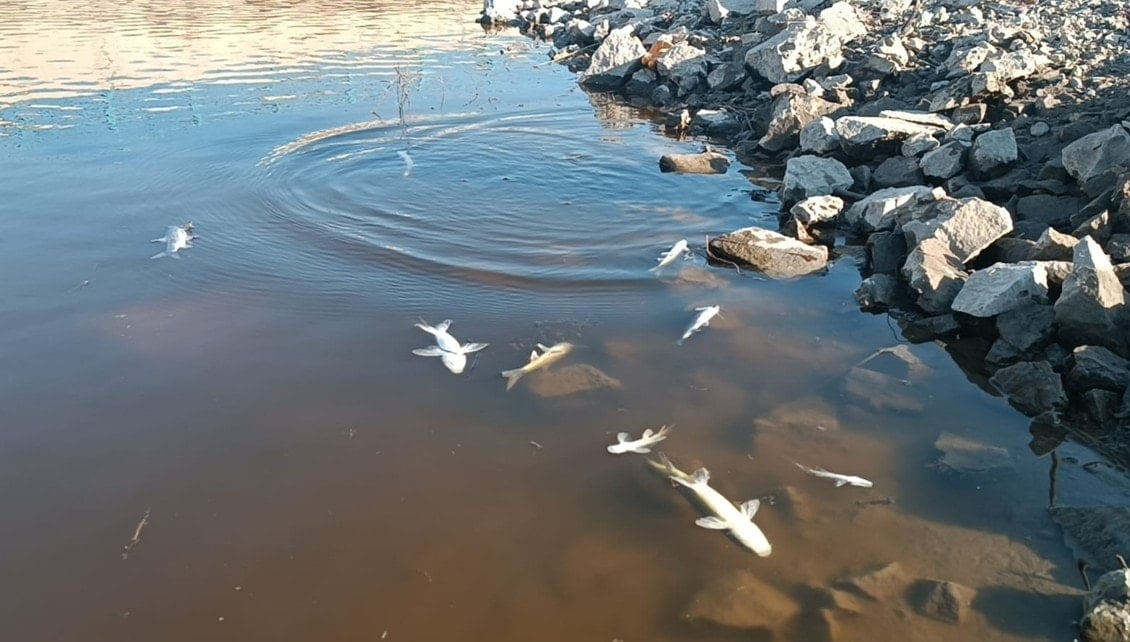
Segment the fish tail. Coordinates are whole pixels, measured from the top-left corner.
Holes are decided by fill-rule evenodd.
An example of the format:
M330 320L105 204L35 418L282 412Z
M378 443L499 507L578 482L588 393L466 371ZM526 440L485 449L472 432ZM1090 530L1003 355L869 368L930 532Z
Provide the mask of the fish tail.
M526 372L523 368L517 368L519 369L514 369L502 371L501 375L507 378L507 385L506 390L508 391L512 389L517 382Z

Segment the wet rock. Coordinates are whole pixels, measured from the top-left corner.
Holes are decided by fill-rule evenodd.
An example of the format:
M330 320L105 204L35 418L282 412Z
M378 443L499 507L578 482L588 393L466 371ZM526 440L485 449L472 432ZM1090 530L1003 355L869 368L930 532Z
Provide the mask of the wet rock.
M895 233L884 231L869 235L866 246L868 251L869 261L869 268L872 273L897 275L905 259L907 252L905 237L900 233Z
M1051 519L1061 526L1068 543L1079 558L1096 568L1112 568L1118 565L1116 555L1123 554L1130 549L1130 507L1120 506L1058 506L1050 509Z
M871 158L877 153L893 154L898 152L903 141L915 135L926 135L931 136L944 130L938 127L915 123L900 119L885 117L845 116L835 120L836 130L839 136L842 149L847 153L862 158Z
M769 151L774 152L797 146L802 128L828 115L840 110L842 106L805 93L797 87L799 91L781 93L774 100L772 113L767 132L759 141L759 145Z
M915 600L915 608L921 614L927 617L941 621L956 624L966 619L971 605L976 594L974 590L958 583L938 580L925 580L913 586L913 592L918 594L919 598Z
M1007 264L999 263L982 270L977 270L970 275L954 300L952 306L953 310L977 317L990 317L1032 303L1043 303L1047 301L1048 287L1045 269L1042 263L1028 261L1023 263Z
M895 226L896 209L917 199L933 198L932 190L924 186L912 186L880 189L853 204L844 214L845 221L858 231L865 233L890 229Z
M593 366L586 364L572 364L539 371L528 377L528 389L537 396L547 398L564 396L601 389L618 390L622 388L621 382Z
M1032 249L1031 258L1038 261L1067 260L1072 259L1074 247L1078 244L1079 240L1073 236L1061 233L1049 227L1041 235Z
M893 304L897 291L898 280L890 274L873 274L862 281L859 287L855 290L854 295L857 302L861 309L869 311L887 309Z
M938 466L950 471L963 474L980 473L995 469L1011 468L1013 464L1011 457L1006 449L994 446L944 431L934 442L934 447L943 454L937 462Z
M806 155L790 158L787 163L781 191L781 200L785 203L793 203L814 196L830 195L849 188L854 180L845 165L835 159Z
M1084 205L1080 199L1073 197L1063 197L1044 194L1035 194L1022 197L1017 201L1016 210L1018 219L1035 221L1050 227L1062 228L1069 224L1072 215Z
M824 10L816 20L810 17L803 22L787 24L786 29L750 49L745 56L746 65L760 76L773 83L792 82L811 69L826 63L834 69L841 60L843 45L866 34L867 30L857 9L847 2L841 1Z
M1052 368L1051 364L1046 361L1027 361L999 369L989 380L1008 400L1011 405L1026 415L1032 417L1064 407L1068 402L1060 376Z
M843 210L845 204L843 200L837 196L826 195L810 197L795 204L789 211L797 221L807 226L827 224L835 221Z
M961 325L952 314L942 314L928 317L900 320L899 324L904 337L912 343L923 343L939 338L954 336L960 331Z
M1065 147L1062 152L1063 165L1067 171L1083 188L1088 195L1093 197L1114 185L1118 175L1130 166L1130 133L1119 124L1083 137Z
M676 42L675 44L656 59L656 70L660 78L668 80L676 86L678 95L684 96L694 91L706 78L707 72L706 51L685 41Z
M1078 392L1098 388L1120 393L1125 390L1130 382L1130 362L1105 348L1097 346L1079 346L1074 349L1068 359L1065 379L1068 389Z
M631 75L624 86L624 90L628 95L637 96L649 96L655 88L658 82L658 75L653 71L643 67Z
M786 278L806 275L825 269L829 253L825 246L807 245L797 240L772 231L756 227L749 227L710 239L709 246L712 253L728 260L752 266L768 276L775 278Z
M580 82L588 88L596 90L615 90L625 85L627 81L641 66L640 59L647 52L635 34L635 25L628 25L611 31L593 54L589 68L583 73Z
M892 562L880 568L858 575L848 577L840 580L838 584L850 589L860 595L875 601L883 601L900 596L906 588L908 582L898 562Z
M799 147L802 152L808 152L818 154L827 154L840 149L839 138L832 119L827 117L822 117L809 123L801 129L799 136Z
M1080 622L1082 638L1085 642L1124 642L1130 639L1130 570L1120 569L1103 574L1084 598L1084 615Z
M1021 238L1005 237L994 242L983 254L986 260L996 263L1017 263L1028 261L1032 258L1032 251L1036 242Z
M909 286L919 295L917 303L926 312L936 314L947 312L962 286L967 275L962 268L962 263L950 250L948 244L936 238L928 238L910 250L901 271Z
M1082 240L1074 249L1073 270L1064 283L1061 295L1054 305L1060 340L1069 346L1088 345L1104 346L1119 354L1126 354L1126 347L1121 323L1125 320L1125 292L1108 258L1096 242L1089 237Z
M923 176L918 166L918 160L912 157L902 156L893 156L882 162L873 173L872 179L876 187L881 188L894 187L917 186L923 182Z
M1029 304L1003 313L997 317L996 326L1001 340L1013 346L1023 355L1033 354L1048 345L1054 337L1056 331L1054 310L1051 305L1041 305Z
M703 621L727 627L743 629L770 628L774 629L799 614L800 608L796 601L762 580L753 572L746 570L734 570L717 577L697 592L686 611L686 617L692 620Z
M927 177L939 180L945 180L960 174L964 169L968 152L966 146L956 142L949 142L932 151L925 154L920 160L919 164L923 174Z
M1014 132L1010 127L984 133L976 137L970 155L970 168L976 176L987 177L997 176L1006 172L1009 167L1018 160L1018 152Z
M706 151L698 154L668 154L661 157L659 161L659 169L664 172L671 172L701 174L724 174L728 169L731 162L726 155L711 151Z

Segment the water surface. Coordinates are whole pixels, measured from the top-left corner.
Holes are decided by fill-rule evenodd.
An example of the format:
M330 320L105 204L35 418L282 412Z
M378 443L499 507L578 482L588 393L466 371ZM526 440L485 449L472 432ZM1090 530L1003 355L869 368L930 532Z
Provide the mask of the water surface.
M1078 611L1074 559L1046 514L1049 462L1029 453L1026 420L967 380L939 345L912 346L918 369L882 357L864 366L892 378L853 379L853 365L902 339L887 318L859 314L850 295L860 277L851 258L838 259L824 275L781 283L704 263L705 237L746 225L775 226L775 207L749 199L751 184L736 170L722 176L662 176L655 165L660 153L697 151L703 141L665 139L647 115L581 92L567 70L545 63L545 50L513 33L484 33L473 21L478 4L374 2L61 2L33 0L10 6L0 27L0 274L0 508L0 623L19 640L657 640L750 639L751 631L690 620L698 591L737 569L747 569L786 597L797 613L752 638L864 640L1064 640ZM775 547L771 558L758 559L720 534L695 527L700 510L637 456L607 455L615 433L674 423L663 449L684 470L708 465L716 487L734 501L763 498L757 521ZM894 560L908 579L951 579L979 590L968 621L957 627L920 617L897 596L828 617L826 586ZM938 466L934 440L946 431L1009 449L1011 468L957 475ZM410 351L431 339L412 326L450 318L460 340L490 342L459 378ZM530 376L508 394L498 371L523 364L534 344L564 340L580 347L546 376ZM1126 491L1101 482L1070 461L1061 468L1060 502L1125 502ZM180 259L150 260L165 226L191 221L201 238ZM872 478L874 489L839 488L800 473L793 461ZM674 343L698 306L721 304L724 317L681 347ZM699 254L657 275L648 271L658 254L683 237ZM136 545L121 555L146 510L150 515ZM1060 450L1083 464L1093 456L1070 444Z

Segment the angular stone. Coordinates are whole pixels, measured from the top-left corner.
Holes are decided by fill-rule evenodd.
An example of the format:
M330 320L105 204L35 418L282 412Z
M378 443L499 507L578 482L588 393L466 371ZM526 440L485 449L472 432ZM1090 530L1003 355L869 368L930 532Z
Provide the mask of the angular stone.
M917 199L933 198L932 190L924 186L913 186L881 189L854 203L844 214L844 221L862 233L892 229L896 222L896 209Z
M998 176L1006 172L1009 167L1018 160L1018 152L1014 132L1010 127L986 132L976 137L970 155L970 168L977 176L986 177Z
M814 196L829 195L839 191L848 189L853 184L853 179L848 169L838 160L807 155L790 158L787 163L781 190L781 200L785 203L793 203Z
M1031 254L1031 259L1041 261L1070 260L1073 255L1073 251L1079 240L1073 236L1061 233L1049 227L1043 233L1036 242Z
M924 176L940 180L948 179L962 172L965 166L966 158L968 152L965 146L956 142L949 142L932 151L925 154L921 159L919 164Z
M923 134L915 134L904 140L900 148L900 152L903 156L910 157L919 157L940 147L940 143L934 136Z
M1072 272L1064 283L1062 292L1055 304L1056 319L1059 327L1059 339L1069 346L1096 345L1106 347L1119 354L1127 354L1124 331L1125 311L1125 291L1118 279L1108 258L1094 240L1087 236L1075 247Z
M704 8L704 15L709 18L713 24L721 24L724 19L731 16L742 16L758 12L759 6L763 3L759 0L708 0Z
M598 90L612 90L621 88L641 66L640 58L647 52L635 34L635 24L612 30L593 54L589 68L583 73L580 82L587 87Z
M1108 240L1104 249L1114 263L1123 263L1130 262L1130 234L1113 234Z
M894 276L887 274L873 274L862 281L859 287L855 290L854 295L857 302L861 309L869 311L874 310L882 310L891 307L896 295L898 281Z
M869 261L868 267L872 273L897 275L907 255L907 247L904 234L886 231L869 234L866 245L868 251Z
M866 34L867 30L857 9L847 2L841 1L824 10L818 18L809 18L800 24L792 23L787 25L786 29L750 49L745 56L746 65L768 81L775 83L794 81L808 71L822 64L835 68L842 59L842 45Z
M707 151L697 154L668 154L661 157L659 161L659 167L662 172L671 172L697 174L725 174L731 163L730 159L725 155L717 152Z
M836 583L846 586L861 595L876 601L883 601L901 595L908 582L898 562L892 562L882 567L859 575L842 579Z
M929 313L936 314L948 312L953 301L959 292L967 275L962 268L963 262L957 259L946 242L936 238L928 238L911 249L902 268L902 274L911 288L919 294L917 304Z
M835 221L843 210L844 206L843 199L835 196L825 195L807 198L799 202L789 210L796 220L807 226L825 224Z
M1130 362L1107 349L1099 346L1079 346L1074 349L1067 362L1068 368L1065 379L1068 389L1077 392L1098 388L1120 393L1124 391L1130 383Z
M827 154L840 149L839 138L832 119L827 117L821 117L802 128L799 135L799 147L801 151L818 154Z
M1062 152L1062 159L1065 169L1084 189L1089 196L1095 196L1104 190L1114 185L1119 174L1130 167L1130 133L1118 124L1107 129L1084 136L1065 147Z
M1055 313L1051 305L1039 305L1033 304L1020 307L1004 312L997 317L996 326L1001 340L1013 346L1022 354L1032 354L1048 345L1056 334Z
M897 217L898 223L907 236L908 244L912 246L928 238L937 238L945 243L949 252L963 265L994 242L1008 234L1012 229L1012 219L1007 210L982 199L972 198L963 199L941 198L930 202L916 201L898 209Z
M685 41L681 41L676 43L656 59L656 70L660 78L668 80L676 86L678 95L684 96L692 92L706 79L707 71L706 51Z
M624 90L628 95L637 96L648 96L655 88L658 82L658 76L653 70L645 68L641 68L631 75L624 86Z
M956 335L962 327L953 314L943 314L929 317L901 320L899 322L900 328L905 338L912 343L922 343L939 338Z
M1111 425L1119 408L1121 396L1117 393L1102 389L1090 389L1079 395L1079 404L1083 409L1085 415L1095 426L1107 426Z
M786 278L800 276L823 270L826 266L829 252L825 246L811 246L773 231L755 227L748 227L709 240L710 250L715 254L729 260L751 265L768 276L775 278Z
M1006 449L990 445L971 439L947 432L943 432L934 443L934 447L944 454L938 461L938 465L950 471L964 474L984 472L990 470L1002 468L1011 468L1013 464L1010 454Z
M916 158L904 156L892 156L883 161L874 171L872 179L877 188L916 186L923 182L923 177Z
M696 593L686 611L688 619L710 622L714 624L737 629L776 629L782 622L790 620L801 611L797 602L761 579L752 571L739 569L730 571L711 581Z
M843 116L835 121L842 148L846 153L868 158L877 153L893 154L898 152L902 142L912 136L922 134L931 136L944 130L938 127L915 123L895 118L858 116Z
M1124 642L1130 639L1130 570L1120 569L1103 574L1084 598L1084 614L1080 622L1082 638L1088 642Z
M1017 217L1022 220L1028 220L1037 221L1045 225L1052 227L1062 228L1068 225L1072 216L1082 207L1083 203L1080 199L1073 197L1064 197L1045 194L1035 194L1021 197L1017 202L1016 207Z
M1046 274L1043 264L1029 261L1024 263L1010 264L996 264L982 270L977 270L971 274L954 300L952 306L953 310L977 317L990 317L1032 303L1043 303L1047 302L1048 288Z
M737 117L731 112L724 110L702 109L695 113L692 119L692 128L708 135L725 136L734 134L741 130L742 126Z
M778 95L774 100L772 112L767 132L759 141L759 145L768 151L776 152L786 148L794 147L798 144L801 131L807 125L841 109L842 106L802 92L788 92Z
M921 593L921 598L916 605L918 612L927 617L941 621L956 624L962 622L966 618L976 593L973 589L954 582L935 580L927 580L915 587L916 591Z
M1043 413L1066 406L1067 398L1060 377L1045 360L1035 362L1022 362L1000 369L991 377L990 382L1005 395L1011 405L1030 417L1034 417Z

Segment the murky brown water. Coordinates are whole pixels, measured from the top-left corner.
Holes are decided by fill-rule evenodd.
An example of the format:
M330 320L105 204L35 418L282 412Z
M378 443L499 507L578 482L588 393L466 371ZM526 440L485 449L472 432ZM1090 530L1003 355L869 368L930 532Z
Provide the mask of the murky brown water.
M646 269L678 237L701 249L705 235L774 220L772 209L749 199L746 178L659 175L657 155L699 145L662 138L642 115L583 95L571 76L515 34L484 34L471 20L479 5L384 2L152 2L35 0L8 6L0 36L0 359L0 626L12 640L737 640L1057 640L1070 638L1079 603L1073 558L1046 514L1049 462L1028 452L1027 421L968 381L939 345L912 346L918 369L884 356L852 369L876 350L902 342L885 318L860 315L851 299L857 268L845 258L823 276L782 283L706 266L699 256L656 277ZM756 520L775 548L759 559L723 535L694 526L701 509L636 455L609 456L615 435L675 423L662 449L685 471L708 465L716 488L734 501L763 498ZM459 377L410 352L431 339L411 324L452 318L458 339L491 343ZM934 441L945 431L1008 449L1010 466L958 475L939 466ZM979 591L965 622L955 626L918 615L915 592L925 578L957 581ZM838 580L898 561L903 578L879 599L832 605ZM561 340L581 346L551 371L526 378L509 394L497 372L523 364L533 344ZM1060 502L1126 502L1127 493L1068 464L1061 468ZM149 260L164 227L191 219L201 237L179 260ZM800 472L792 461L871 478L875 488L838 488ZM674 345L697 305L721 304L724 317L681 347ZM763 594L717 587L749 576L772 588ZM751 630L736 626L767 612L775 615ZM1062 450L1088 462L1087 451L1068 444ZM137 544L121 555L148 510Z

